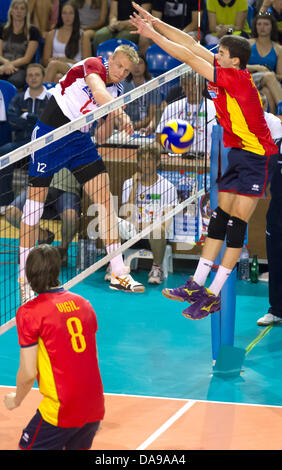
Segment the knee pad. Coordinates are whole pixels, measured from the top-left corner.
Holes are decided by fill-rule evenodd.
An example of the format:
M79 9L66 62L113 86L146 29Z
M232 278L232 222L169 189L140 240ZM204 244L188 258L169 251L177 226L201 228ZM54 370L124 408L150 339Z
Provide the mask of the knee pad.
M243 247L246 230L247 226L247 222L246 222L241 219L234 216L232 216L229 220L227 225L226 240L226 246L232 248L241 248Z
M22 219L25 224L31 226L35 226L40 220L42 216L44 208L44 203L39 202L34 200L26 199L25 206L24 204Z
M227 224L230 218L230 215L228 214L219 207L212 212L212 213L210 221L208 228L208 232L207 236L210 238L224 241L226 233L227 228Z

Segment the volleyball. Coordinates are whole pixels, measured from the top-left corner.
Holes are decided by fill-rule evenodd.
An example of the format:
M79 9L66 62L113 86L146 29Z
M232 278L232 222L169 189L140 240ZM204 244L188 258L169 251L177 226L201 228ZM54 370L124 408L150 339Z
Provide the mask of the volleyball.
M175 153L181 154L187 152L194 139L194 132L193 128L187 121L179 119L175 119L168 121L164 126L161 135L161 143L164 148L168 151Z

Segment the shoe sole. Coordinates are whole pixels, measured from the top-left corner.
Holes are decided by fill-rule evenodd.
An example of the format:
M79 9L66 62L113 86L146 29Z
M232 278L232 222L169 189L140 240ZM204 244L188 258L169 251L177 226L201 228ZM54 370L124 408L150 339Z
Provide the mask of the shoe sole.
M109 288L115 290L120 291L132 293L143 293L145 291L145 287L143 286L138 287L137 285L134 290L127 289L129 290L124 289L122 286L115 286L110 284Z
M166 298L177 301L184 302L185 300L181 297L174 296L165 290L163 290L162 293Z
M182 312L182 314L184 317L195 321L204 319L205 318L209 315L211 314L208 313L207 315L203 316L200 318L194 318L190 316L189 315Z
M257 325L260 326L269 326L274 324L278 324L282 322L282 320L280 321L276 321L265 323L257 322Z
M198 318L194 318L188 314L183 311L182 314L184 317L192 320L201 320L205 318L210 315L212 315L217 312L220 311L221 307L221 304L219 304L217 309L212 311L213 312L207 312L207 313L202 315L202 316Z

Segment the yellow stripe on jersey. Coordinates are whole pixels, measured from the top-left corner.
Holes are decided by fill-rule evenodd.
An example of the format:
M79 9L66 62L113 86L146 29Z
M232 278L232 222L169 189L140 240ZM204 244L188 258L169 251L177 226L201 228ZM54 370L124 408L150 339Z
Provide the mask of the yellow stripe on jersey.
M57 426L58 424L58 415L60 404L58 398L56 387L51 364L50 359L45 346L41 338L39 338L38 345L38 368L41 372L39 379L39 389L44 397L41 402L39 406L39 410L44 420L50 424Z
M233 133L241 138L242 144L242 149L261 155L265 155L265 150L263 146L260 142L255 134L251 132L246 121L242 111L236 99L231 97L226 91L226 97L227 109L229 113L232 131Z

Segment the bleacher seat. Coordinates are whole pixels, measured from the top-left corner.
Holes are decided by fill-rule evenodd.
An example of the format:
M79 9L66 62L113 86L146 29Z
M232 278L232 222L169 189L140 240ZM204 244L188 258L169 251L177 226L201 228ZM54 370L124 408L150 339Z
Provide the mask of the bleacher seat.
M155 77L164 73L180 65L182 63L170 55L158 46L159 45L154 44L149 46L146 52L146 59L148 66L149 71L152 76Z
M248 22L250 28L252 29L252 25L255 14L255 11L253 6L249 5L248 6L247 22Z
M56 86L56 83L52 82L43 82L43 86L47 89L48 89L52 88Z
M99 44L97 48L97 52L96 54L97 56L101 56L106 59L108 59L109 55L113 53L114 51L119 45L126 44L131 46L138 50L138 45L133 42L129 40L125 39L110 39Z
M0 89L2 93L5 105L6 112L7 114L9 104L11 100L18 92L17 88L12 84L9 82L4 80L0 80ZM1 121L0 124L0 146L1 146L9 142L11 142L12 137L12 133L11 128L8 122L9 121Z
M11 2L11 0L1 0L0 3L0 23L6 23L8 18L7 16L8 12Z

